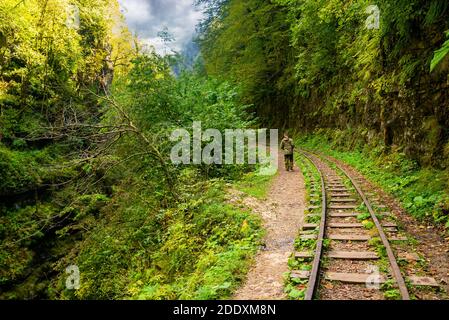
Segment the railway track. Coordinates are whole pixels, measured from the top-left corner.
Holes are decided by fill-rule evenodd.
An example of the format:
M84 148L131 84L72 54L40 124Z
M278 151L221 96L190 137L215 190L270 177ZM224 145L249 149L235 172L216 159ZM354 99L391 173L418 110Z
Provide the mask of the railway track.
M397 241L407 241L407 238L399 236L398 227L386 209L373 194L364 191L360 181L353 177L342 167L328 159L302 150L302 154L311 165L305 177L310 191L309 199L311 204L307 211L306 220L299 237L295 244L296 250L294 254L296 270L291 273L291 277L307 284L304 300L321 299L353 299L364 300L383 299L384 295L380 290L381 286L386 286L402 300L410 300L408 286L436 286L436 282L433 278L413 276L404 277L390 243Z

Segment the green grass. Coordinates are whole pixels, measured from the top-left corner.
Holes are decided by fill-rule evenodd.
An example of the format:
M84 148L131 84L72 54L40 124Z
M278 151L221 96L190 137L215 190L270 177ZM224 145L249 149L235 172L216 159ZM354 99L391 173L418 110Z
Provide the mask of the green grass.
M400 152L396 151L387 152L382 145L370 145L359 142L349 136L344 140L345 135L343 131L334 132L321 130L318 134L302 136L296 140L297 145L308 150L315 150L334 157L347 163L355 168L366 177L399 200L405 209L416 218L429 221L437 225L449 228L449 203L448 172L431 168L423 168Z
M242 180L236 184L236 188L241 191L249 195L261 200L266 199L268 193L272 182L275 175L260 175L256 172L252 172L244 176Z

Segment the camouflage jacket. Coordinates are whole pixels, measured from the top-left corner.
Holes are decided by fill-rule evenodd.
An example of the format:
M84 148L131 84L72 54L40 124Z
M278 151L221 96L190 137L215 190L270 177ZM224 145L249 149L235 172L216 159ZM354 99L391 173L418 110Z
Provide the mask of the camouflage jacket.
M280 149L283 150L285 155L289 155L293 154L294 147L295 147L292 139L290 138L286 139L284 138L281 143Z

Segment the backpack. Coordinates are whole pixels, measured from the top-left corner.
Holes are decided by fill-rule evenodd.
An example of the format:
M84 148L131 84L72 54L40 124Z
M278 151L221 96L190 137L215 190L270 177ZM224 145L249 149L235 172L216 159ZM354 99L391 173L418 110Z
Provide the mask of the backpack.
M283 148L285 152L285 154L292 154L293 152L294 146L292 138L287 140L283 140Z

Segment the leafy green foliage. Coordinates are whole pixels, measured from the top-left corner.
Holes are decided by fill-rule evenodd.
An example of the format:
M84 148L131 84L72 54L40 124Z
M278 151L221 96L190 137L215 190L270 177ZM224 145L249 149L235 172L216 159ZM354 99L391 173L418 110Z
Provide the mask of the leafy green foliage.
M432 72L442 60L446 57L449 52L449 40L447 40L442 46L441 48L436 51L435 52L434 56L431 62L430 68L430 72ZM449 32L448 33L447 31L446 36L449 36Z
M73 248L69 254L57 263L62 267L71 262L79 266L82 277L80 290L74 292L64 289L64 273L55 282L54 292L61 292L54 298L101 299L215 299L228 297L243 278L248 267L249 258L254 254L258 247L261 234L259 219L251 214L223 204L223 186L220 182L212 184L206 182L188 187L190 196L176 206L155 211L156 203L148 203L153 197L139 185L118 191L117 195L101 213L101 217L83 237L83 242Z
M243 1L232 0L224 2L220 10L204 25L201 44L207 75L223 78L239 85L242 91L241 97L244 103L253 105L252 111L258 117L268 123L273 113L287 110L287 98L293 88L293 70L287 63L293 59L293 54L289 45L289 31L288 26L285 22L287 11L272 1L258 0Z
M42 276L51 269L51 264L62 256L70 243L69 239L82 230L109 200L107 188L100 184L93 184L111 159L85 161L88 155L95 148L98 140L91 137L97 133L94 128L100 121L98 91L109 86L113 70L118 75L127 70L133 52L130 35L123 22L116 0L71 1L79 8L80 24L68 24L71 15L67 1L59 0L39 1L35 0L25 1L5 0L0 3L0 217L2 225L0 235L0 286L12 291L4 295L12 298L23 297L33 298L45 296L50 281ZM106 185L114 179L105 179ZM19 284L17 290L10 290Z
M374 228L375 225L374 224L372 221L370 221L364 220L366 221L362 221L362 223L364 227L364 228L369 229L369 230Z
M249 1L229 0L220 3L221 7L211 15L202 31L201 42L207 73L242 85L244 103L253 105L253 110L264 124L301 131L318 128L360 129L383 140L388 147L394 144L405 147L407 157L417 159L421 165L442 165L448 159L441 156L441 150L447 142L446 129L449 125L446 113L447 97L436 92L440 86L445 87L447 64L441 62L446 54L446 44L434 54L436 48L441 46L441 30L449 29L447 0L400 0L393 3L388 0L375 1L381 13L379 29L367 30L365 23L368 17L367 6L375 4L366 0L347 1L341 0L253 0ZM441 65L441 71L429 77L429 68L434 69L437 64ZM422 120L427 116L435 119L429 127ZM213 7L218 1L204 1Z
M384 290L384 295L386 299L391 300L399 300L401 297L400 291L399 290L395 288L393 280L387 280L386 282L381 285L381 289Z
M175 166L170 163L170 133L179 127L191 131L193 121L201 121L204 128L245 128L254 124L246 114L247 106L239 99L240 88L227 82L189 72L174 77L168 63L170 59L161 57L153 52L141 52L125 25L116 0L87 0L71 2L80 9L80 27L66 26L68 4L66 0L26 1L4 0L0 5L0 220L0 276L1 298L108 299L139 298L143 299L218 298L229 296L243 277L260 238L260 222L251 214L224 204L222 181L237 179L254 168L249 166ZM65 289L65 267L77 263L81 272L81 289L75 292ZM258 193L267 192L258 185Z
M288 293L288 297L292 300L298 300L302 298L304 298L305 294L305 289L299 290L294 287L286 287L286 290L284 290Z

